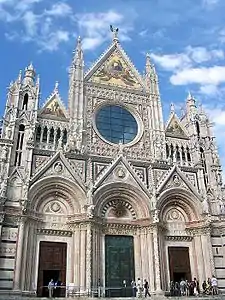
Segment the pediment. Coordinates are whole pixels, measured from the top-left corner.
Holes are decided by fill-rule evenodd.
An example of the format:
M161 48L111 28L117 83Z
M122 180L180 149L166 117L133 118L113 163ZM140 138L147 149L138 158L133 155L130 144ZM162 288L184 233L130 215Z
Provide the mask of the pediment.
M176 137L179 138L183 138L188 139L188 135L186 130L181 123L179 119L176 115L175 113L172 113L167 123L166 128L166 136Z
M41 110L40 109L39 115L44 116L52 117L56 118L65 119L67 118L67 113L65 108L57 91L48 98L45 104Z
M95 191L100 187L105 184L114 183L122 183L131 185L136 187L141 190L150 197L152 195L151 194L146 185L139 176L134 167L132 167L130 163L122 156L120 156L114 161L100 173L100 175L96 180L94 184L94 189Z
M122 48L119 43L113 43L94 65L87 73L85 77L85 81L90 82L120 87L128 89L139 89L143 90L144 84L140 75Z
M158 182L157 191L159 193L161 193L169 189L174 188L180 188L185 189L193 193L196 197L200 199L200 195L197 190L191 183L187 178L185 174L181 171L179 167L175 165L174 167L167 172L165 174L159 183Z
M43 165L41 165L41 167L37 169L37 171L31 179L31 185L37 181L41 178L51 176L59 176L65 178L67 178L73 181L77 182L77 183L85 192L86 188L85 185L79 173L69 162L63 154L62 152L58 152L53 156Z

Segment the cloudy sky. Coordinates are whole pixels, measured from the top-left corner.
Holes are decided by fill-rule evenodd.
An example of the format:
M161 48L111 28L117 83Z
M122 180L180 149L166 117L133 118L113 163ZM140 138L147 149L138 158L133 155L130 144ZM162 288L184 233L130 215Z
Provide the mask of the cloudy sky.
M16 78L20 69L23 69L32 61L41 79L41 104L54 88L55 81L59 81L59 87L62 98L67 102L68 75L68 67L71 62L73 50L78 36L82 37L85 56L85 67L89 68L111 41L111 34L109 30L109 23L120 28L120 42L140 72L144 71L145 54L149 52L156 67L159 75L161 96L163 104L165 122L168 117L168 111L171 102L175 103L178 116L189 90L195 96L199 104L203 105L210 115L215 124L215 131L221 154L225 156L224 141L225 135L225 46L225 31L224 22L225 0L184 0L180 1L168 0L74 0L0 0L0 104L0 114L2 116L6 97L6 91L10 81ZM222 163L225 167L225 158Z

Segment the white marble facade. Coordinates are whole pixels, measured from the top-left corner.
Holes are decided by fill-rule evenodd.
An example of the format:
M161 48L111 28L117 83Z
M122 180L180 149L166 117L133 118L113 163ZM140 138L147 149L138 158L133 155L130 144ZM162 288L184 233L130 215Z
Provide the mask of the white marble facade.
M105 279L105 235L128 235L134 237L134 253L135 277L145 278L149 280L151 292L159 293L168 289L170 274L168 247L185 247L189 248L191 277L197 277L201 282L214 274L218 277L220 289L225 289L225 195L221 177L222 172L211 122L202 107L198 107L193 96L189 94L181 117L177 116L172 104L168 121L164 124L157 74L149 56L146 57L145 75L140 75L121 46L115 31L112 43L88 71L84 73L84 60L81 42L79 38L70 69L68 108L64 106L58 91L58 82L42 108L39 107L40 83L33 66L29 65L8 88L0 144L0 292L31 292L37 288L40 241L67 243L66 283L80 286L84 293L97 284L99 277L104 285ZM99 132L96 122L96 113L106 105L115 105L128 110L135 118L137 125L137 135L128 143L107 141Z

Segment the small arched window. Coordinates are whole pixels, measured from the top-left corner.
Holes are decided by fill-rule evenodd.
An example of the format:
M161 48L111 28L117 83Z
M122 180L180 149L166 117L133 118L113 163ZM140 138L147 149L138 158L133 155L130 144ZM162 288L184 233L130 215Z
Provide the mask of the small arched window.
M200 137L200 128L199 123L200 122L196 121L196 128L197 136Z
M180 153L178 145L176 147L176 160L179 161L180 161Z
M63 137L62 141L65 146L67 143L67 131L65 128L63 132Z
M27 110L28 108L28 97L29 99L28 94L27 92L24 96L22 110Z
M53 127L50 129L49 142L52 143L54 142L54 129Z
M18 135L16 147L15 160L15 166L20 166L21 164L22 158L22 154L23 146L24 136L25 126L22 124L19 125L19 130Z
M169 147L167 143L166 145L166 156L168 159L169 155Z
M189 148L187 146L186 150L187 152L187 158L188 162L191 162L191 157Z
M39 142L40 142L41 136L41 126L39 125L36 129L36 141Z
M47 142L48 129L47 126L45 126L43 132L42 142Z

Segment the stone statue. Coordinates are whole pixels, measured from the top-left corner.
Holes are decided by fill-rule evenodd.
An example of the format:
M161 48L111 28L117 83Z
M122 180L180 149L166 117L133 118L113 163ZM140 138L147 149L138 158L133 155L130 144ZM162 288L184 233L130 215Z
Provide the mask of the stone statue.
M207 200L207 199L205 196L202 203L203 212L204 214L208 214L209 212L209 206Z
M94 210L95 206L92 204L88 206L87 209L87 215L89 219L93 218L94 216Z
M154 211L153 219L153 223L155 223L159 222L159 211L160 210L156 209Z
M7 156L8 150L6 145L4 145L1 150L1 156L0 156L2 161L5 162L7 160Z

